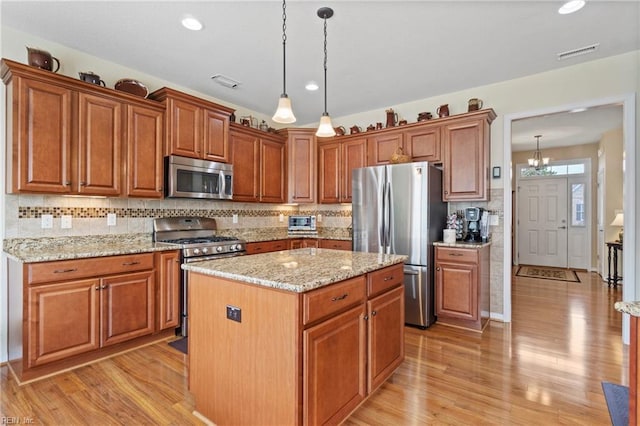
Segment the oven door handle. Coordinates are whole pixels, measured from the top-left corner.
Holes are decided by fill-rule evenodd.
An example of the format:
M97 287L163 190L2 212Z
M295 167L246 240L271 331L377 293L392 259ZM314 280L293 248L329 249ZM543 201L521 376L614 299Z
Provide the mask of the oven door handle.
M183 263L191 263L204 261L211 260L241 256L246 254L246 252L232 252L234 253L220 254L213 255L207 256L201 256L186 258L183 259Z

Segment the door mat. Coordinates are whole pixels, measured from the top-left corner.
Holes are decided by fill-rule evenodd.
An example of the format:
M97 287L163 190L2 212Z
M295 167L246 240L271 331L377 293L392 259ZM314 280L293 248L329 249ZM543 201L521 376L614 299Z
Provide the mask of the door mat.
M531 266L520 266L516 272L516 276L523 277L535 278L571 282L581 282L577 274L574 270L568 269L547 267Z
M188 352L188 337L183 337L183 338L172 341L168 343L170 346L176 349L185 354L189 353Z
M629 421L629 392L628 387L608 382L603 381L602 384L603 391L609 412L611 420L613 426L627 426Z

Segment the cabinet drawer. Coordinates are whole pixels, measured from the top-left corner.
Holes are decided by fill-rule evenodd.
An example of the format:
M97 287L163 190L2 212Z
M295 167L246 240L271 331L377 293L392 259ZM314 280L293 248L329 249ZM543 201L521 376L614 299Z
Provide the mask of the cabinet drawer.
M352 249L352 242L348 240L340 240L322 239L319 244L320 248L324 248L331 249L351 251Z
M30 285L90 277L95 277L120 273L153 269L153 253L142 253L129 255L100 257L28 264L26 268L27 281Z
M383 269L372 272L367 275L368 285L368 296L371 297L382 293L390 289L398 286L402 284L404 279L403 264L398 264Z
M365 276L360 276L348 280L303 294L303 303L304 315L303 322L305 326L318 320L329 316L359 303L364 303L365 299Z
M463 249L455 248L437 247L436 252L436 260L440 261L455 262L461 262L478 263L478 251L474 249Z
M289 244L288 240L276 240L274 241L270 241L250 243L246 244L246 251L247 255L252 254L265 253L284 250L289 250Z

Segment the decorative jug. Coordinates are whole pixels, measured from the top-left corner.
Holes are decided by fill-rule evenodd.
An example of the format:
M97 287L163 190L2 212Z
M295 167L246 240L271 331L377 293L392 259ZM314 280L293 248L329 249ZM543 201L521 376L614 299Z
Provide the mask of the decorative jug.
M28 47L26 47L28 54L28 62L30 66L34 66L46 70L56 72L59 70L60 66L59 60L46 51ZM53 70L53 63L55 60L56 66Z
M448 117L449 115L449 109L448 104L444 104L440 106L439 106L436 111L439 117Z
M386 110L386 127L393 127L397 124L398 120L398 116L397 113L395 113L393 109L390 109Z
M95 84L100 85L104 87L106 87L105 83L104 81L100 79L100 76L89 71L89 72L84 73L79 71L79 75L80 79L86 82Z

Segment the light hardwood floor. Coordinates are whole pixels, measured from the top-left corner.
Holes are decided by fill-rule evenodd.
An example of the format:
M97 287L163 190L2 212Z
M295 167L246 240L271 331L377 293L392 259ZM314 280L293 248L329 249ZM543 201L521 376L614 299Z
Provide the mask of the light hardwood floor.
M492 424L535 425L568 424L609 425L610 421L601 385L605 381L628 385L628 349L621 342L621 315L613 309L614 302L622 299L622 289L609 289L596 278L596 274L580 273L581 284L516 277L513 287L513 323L491 322L483 334L455 329L437 324L426 330L406 328L406 360L390 380L386 383L346 421L347 425L467 425ZM187 389L185 356L162 342L43 380L18 387L5 366L0 367L0 419L32 420L32 424L70 425L75 424L168 424L179 425L202 424L192 413L193 400Z

